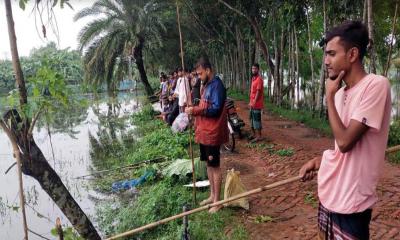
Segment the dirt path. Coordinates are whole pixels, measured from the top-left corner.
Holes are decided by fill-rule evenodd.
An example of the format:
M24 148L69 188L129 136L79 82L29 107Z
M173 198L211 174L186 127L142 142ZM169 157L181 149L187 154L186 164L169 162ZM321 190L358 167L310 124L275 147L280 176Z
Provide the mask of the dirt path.
M291 177L296 176L301 165L311 158L321 155L324 149L333 148L333 139L322 136L316 131L305 127L301 124L268 114L262 115L263 125L263 134L268 139L255 145L249 145L245 139L237 141L237 153L223 153L223 169L233 169L241 171L241 179L248 190ZM249 212L238 210L238 216L249 233L250 239L316 239L317 207L316 180L306 183L294 183L250 197L250 208ZM385 173L378 187L379 201L373 212L373 220L371 224L371 239L400 239L400 167L391 165L388 162L385 166ZM249 130L248 117L248 109L246 103L237 101L235 106L239 107L239 115L246 123L245 130ZM292 148L295 153L291 156L280 156L273 151ZM257 216L262 223L256 223ZM264 222L259 216L265 216ZM272 216L273 222L268 218Z

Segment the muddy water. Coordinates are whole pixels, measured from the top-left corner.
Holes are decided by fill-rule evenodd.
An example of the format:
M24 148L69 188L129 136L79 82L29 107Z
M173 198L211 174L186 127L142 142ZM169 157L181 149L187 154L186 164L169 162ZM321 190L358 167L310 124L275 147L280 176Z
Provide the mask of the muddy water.
M97 138L101 129L110 132L117 137L121 135L121 131L125 131L131 128L127 116L137 110L137 102L132 93L120 93L116 99L110 99L104 96L97 100L91 95L85 97L88 101L88 106L83 108L77 107L76 111L63 113L57 116L56 123L50 126L50 137L46 123L39 124L34 134L35 140L52 166L60 176L64 183L90 219L95 222L94 215L94 202L90 199L90 194L96 194L90 187L85 180L75 179L76 177L89 174L91 169L90 145L89 136ZM21 211L19 209L18 186L17 176L15 166L6 175L5 172L11 164L15 162L12 156L12 147L6 135L0 129L0 239L23 239ZM23 177L27 205L26 207L28 228L50 239L54 239L50 232L53 227L56 218L60 217L63 224L70 226L69 222L58 208L35 180L27 175ZM114 128L110 130L109 120L117 118L125 126L122 128ZM42 239L30 233L29 239Z

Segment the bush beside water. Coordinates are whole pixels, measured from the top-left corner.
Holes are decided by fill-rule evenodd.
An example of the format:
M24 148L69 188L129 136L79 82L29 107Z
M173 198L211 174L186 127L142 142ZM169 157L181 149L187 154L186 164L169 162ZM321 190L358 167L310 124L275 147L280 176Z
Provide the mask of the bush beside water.
M108 236L123 232L180 213L184 205L192 203L192 189L182 186L190 182L191 177L183 178L164 178L157 176L138 187L138 196L122 197L98 205L97 212L97 219L100 229ZM189 158L188 151L189 137L187 132L179 134L173 134L168 126L160 120L154 119L155 113L150 105L145 105L140 112L132 116L132 122L136 127L134 131L139 140L131 141L130 146L118 147L119 155L115 158L115 152L111 151L101 157L101 161L97 160L97 170L113 168L145 160L163 156L170 160L181 158ZM189 216L189 230L192 239L206 240L211 239L247 239L246 229L235 219L233 209L224 209L215 214L210 215L207 211L194 214ZM180 239L182 232L182 219L178 219L131 237L130 239ZM123 171L104 176L95 180L94 185L103 192L109 191L112 182L118 180L137 177L149 168L155 169L162 168L159 164L150 164L139 169ZM197 190L197 202L208 197L208 191ZM231 229L229 236L225 235L225 228ZM193 150L198 156L198 149Z

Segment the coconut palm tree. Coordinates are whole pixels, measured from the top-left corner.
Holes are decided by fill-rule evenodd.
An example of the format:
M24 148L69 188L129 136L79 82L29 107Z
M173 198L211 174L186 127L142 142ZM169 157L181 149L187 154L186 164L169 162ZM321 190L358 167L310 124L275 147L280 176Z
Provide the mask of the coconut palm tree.
M165 28L160 18L161 3L153 1L133 0L98 0L90 7L83 9L75 15L74 21L87 17L95 17L95 19L87 24L81 31L78 37L80 50L84 52L85 78L89 83L96 84L106 83L109 90L113 90L117 82L121 80L116 77L127 74L129 66L126 59L132 58L136 64L142 82L148 95L152 95L153 91L149 83L144 66L143 55L145 47L158 47L162 45L161 35Z

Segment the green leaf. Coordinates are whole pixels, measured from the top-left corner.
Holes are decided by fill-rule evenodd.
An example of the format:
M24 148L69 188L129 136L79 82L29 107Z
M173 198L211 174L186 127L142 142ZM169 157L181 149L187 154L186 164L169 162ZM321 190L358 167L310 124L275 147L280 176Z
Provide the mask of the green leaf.
M11 208L13 211L18 212L19 210L19 206L12 206Z
M182 177L186 176L188 174L192 173L192 163L191 159L177 159L171 164L162 171L163 175L171 177L175 175ZM207 174L205 165L204 161L200 161L199 157L194 159L194 160L196 176L197 179L206 179Z
M265 215L258 215L260 216L256 216L254 219L255 224L256 223L260 223L271 222L274 220L271 216Z
M23 10L25 10L26 0L20 0L19 3L19 7Z
M58 236L58 233L56 228L52 228L54 229L51 229L51 234L54 236Z

